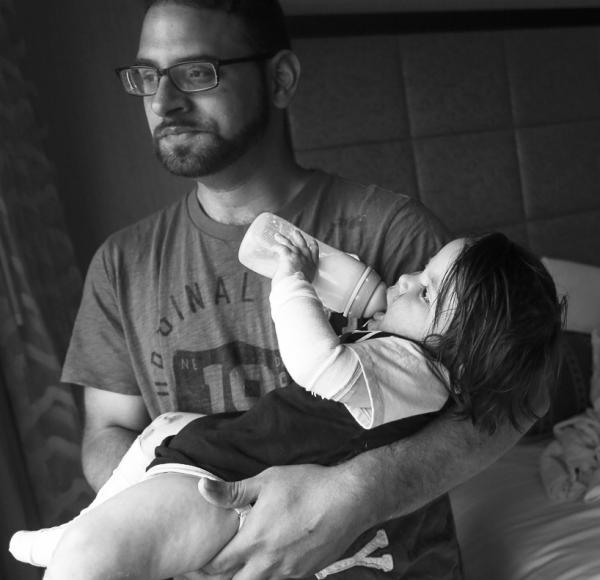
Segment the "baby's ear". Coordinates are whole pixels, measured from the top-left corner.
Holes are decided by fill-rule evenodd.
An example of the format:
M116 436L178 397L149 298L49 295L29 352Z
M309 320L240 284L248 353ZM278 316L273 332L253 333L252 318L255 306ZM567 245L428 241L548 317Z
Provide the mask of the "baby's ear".
M301 68L300 63L296 55L290 50L281 50L271 60L269 64L271 97L273 103L277 108L284 109L288 107L294 96L299 82Z

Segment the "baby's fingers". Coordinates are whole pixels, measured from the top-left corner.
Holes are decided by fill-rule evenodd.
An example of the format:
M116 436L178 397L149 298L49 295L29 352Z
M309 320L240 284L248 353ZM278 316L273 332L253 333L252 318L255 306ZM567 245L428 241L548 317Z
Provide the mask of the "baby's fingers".
M317 265L319 258L319 247L317 241L311 238L312 239L309 239L307 243L309 252L313 262Z
M277 232L274 234L274 238L277 243L289 249L294 253L298 253L311 258L315 263L318 259L319 254L317 242L312 237L303 235L302 231L294 229L284 234Z
M285 235L279 232L274 232L274 239L277 244L289 250L294 250L295 246L291 239Z
M304 235L298 230L294 229L289 233L289 238L293 245L299 250L304 253L307 253L309 250L309 243Z

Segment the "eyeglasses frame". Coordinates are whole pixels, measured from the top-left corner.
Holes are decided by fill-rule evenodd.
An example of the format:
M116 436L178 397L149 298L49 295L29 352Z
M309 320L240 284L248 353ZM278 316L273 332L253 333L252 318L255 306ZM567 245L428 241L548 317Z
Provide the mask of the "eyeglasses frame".
M185 94L192 94L211 90L215 88L219 85L220 77L220 67L239 63L266 60L274 56L274 53L259 53L243 57L226 59L204 58L178 62L171 66L161 69L152 65L147 65L143 64L120 67L113 69L123 86L123 81L121 75L122 71L139 68L147 68L154 69L157 73L159 78L156 90L152 93L146 94L136 94L128 91L123 87L126 93L131 96L138 97L154 96L158 91L160 80L163 76L167 76L176 89ZM181 65L195 63L211 64L215 72L215 84L209 87L191 90L184 90L179 88L171 76L171 69Z

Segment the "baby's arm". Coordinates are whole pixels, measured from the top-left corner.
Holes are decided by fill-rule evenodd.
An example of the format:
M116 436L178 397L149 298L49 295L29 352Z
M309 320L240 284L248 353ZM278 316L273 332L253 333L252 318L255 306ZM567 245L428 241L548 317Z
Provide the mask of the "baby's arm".
M286 368L296 383L325 398L344 401L347 393L352 387L355 392L353 403L357 402L356 392L365 391L365 405L369 400L366 391L366 384L357 358L351 350L342 344L329 323L327 315L311 283L316 271L318 260L318 248L304 239L301 233L289 237L277 236L279 258L278 267L273 279L270 298L272 315L277 333L279 349Z
M77 578L96 580L115 577L145 580L157 580L199 569L214 557L238 530L239 520L236 511L214 507L198 495L198 478L176 474L161 474L145 480L127 489L81 517L68 528L58 545L47 571L45 580L71 580Z
M318 259L318 249L310 247L299 234L290 238L281 237L278 268L273 279L270 301L281 355L288 371L297 384L318 395L345 404L360 425L368 429L383 423L439 410L446 402L448 395L446 387L432 372L419 347L413 343L395 337L379 338L356 344L342 344L330 325L326 314L313 286L308 280L312 280Z

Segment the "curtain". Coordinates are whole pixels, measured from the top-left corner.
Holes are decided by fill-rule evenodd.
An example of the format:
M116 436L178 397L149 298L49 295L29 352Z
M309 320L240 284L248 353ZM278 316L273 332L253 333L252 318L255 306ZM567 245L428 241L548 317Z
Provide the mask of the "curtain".
M16 529L53 525L73 516L89 501L91 491L82 475L80 463L80 414L71 389L59 383L60 369L68 341L81 290L81 278L75 264L72 246L64 228L62 211L54 182L54 171L43 150L43 128L34 111L35 94L32 85L23 77L21 64L25 55L25 47L15 28L14 0L0 0L0 441L0 458L3 468L0 472L0 551L0 577L9 580L39 578L39 571L10 560L6 553L8 538Z
M25 529L29 527L37 527L40 520L35 505L31 500L33 494L25 468L25 460L18 440L16 427L14 424L6 389L2 378L0 375L0 462L10 468L0 470L0 491L2 495L1 507L0 530L0 577L7 580L39 580L41 573L38 569L22 565L13 559L6 549L10 537L15 529Z

